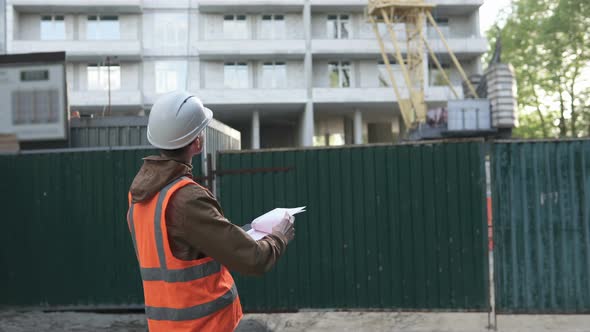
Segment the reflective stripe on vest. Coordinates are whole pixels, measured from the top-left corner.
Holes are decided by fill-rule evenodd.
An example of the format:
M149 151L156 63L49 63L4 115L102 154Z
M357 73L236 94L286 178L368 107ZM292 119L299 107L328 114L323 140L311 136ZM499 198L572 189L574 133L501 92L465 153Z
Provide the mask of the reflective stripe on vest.
M180 309L164 308L152 307L146 306L145 310L147 319L160 320L181 321L197 319L210 315L226 307L232 303L237 296L237 290L234 284L229 291L220 297L210 302L187 308Z
M163 281L172 283L179 282L187 282L207 277L212 275L221 271L221 265L217 262L212 260L198 265L180 269L167 269L166 257L164 249L164 242L161 225L162 219L162 205L170 189L179 182L183 180L191 180L185 177L182 177L172 182L166 186L160 191L156 205L154 217L154 230L156 249L160 266L157 268L144 268L140 267L141 275L143 281ZM157 320L182 321L198 319L212 314L232 304L238 295L235 284L224 294L209 302L186 308L169 308L146 306L145 311L148 319ZM134 247L139 261L139 254L137 246L133 212L135 203L130 203L129 213L128 217L131 235Z

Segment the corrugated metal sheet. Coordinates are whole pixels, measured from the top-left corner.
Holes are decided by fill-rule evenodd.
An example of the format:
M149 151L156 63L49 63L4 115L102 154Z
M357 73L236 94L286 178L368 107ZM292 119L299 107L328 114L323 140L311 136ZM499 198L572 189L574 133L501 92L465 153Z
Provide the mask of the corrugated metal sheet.
M127 201L127 191L142 162L141 158L154 152L150 150L136 149L11 155L0 156L0 175L3 189L0 193L3 210L3 228L0 234L0 264L2 268L0 275L0 306L80 306L143 305L143 297L137 264L126 223ZM201 162L194 159L195 175L199 175Z
M74 148L91 147L122 147L151 146L147 139L147 117L106 117L104 118L72 119L70 125L70 147ZM241 138L240 133L218 121L213 120L206 129L206 142L207 152L214 155L217 151L226 150L241 149Z
M498 311L565 313L590 312L590 141L566 141L562 142L510 143L495 144L493 148L493 189L495 240L495 265Z
M262 152L222 153L218 163L220 170L231 170L276 167L292 167L292 171L284 172L225 175L219 178L220 200L228 218L238 224L248 223L257 216L276 207L307 206L307 212L296 218L296 238L276 268L262 278L237 278L240 296L246 310L259 311L292 310L300 308L375 308L481 310L487 308L487 272L485 204L485 177L482 142L454 144L435 144Z
M70 140L69 145L73 148L100 147L111 147L126 146L130 147L139 146L151 146L147 139L147 117L106 117L108 118L84 119L72 119L70 123Z

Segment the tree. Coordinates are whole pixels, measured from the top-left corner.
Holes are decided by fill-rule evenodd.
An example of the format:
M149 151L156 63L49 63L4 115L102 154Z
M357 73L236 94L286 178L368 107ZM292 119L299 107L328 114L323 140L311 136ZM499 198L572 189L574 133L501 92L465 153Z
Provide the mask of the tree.
M525 138L570 137L590 136L590 119L588 102L590 83L590 3L586 0L515 0L502 28L491 29L488 33L488 38L493 43L498 33L502 38L503 48L502 61L514 65L517 80L520 127L515 130L515 135Z

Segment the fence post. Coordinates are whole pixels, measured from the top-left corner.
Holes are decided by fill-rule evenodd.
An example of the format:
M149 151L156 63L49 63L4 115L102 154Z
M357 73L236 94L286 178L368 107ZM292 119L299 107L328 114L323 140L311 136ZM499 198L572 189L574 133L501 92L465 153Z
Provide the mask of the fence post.
M489 284L488 282L489 292L490 310L488 314L488 329L497 330L497 320L495 304L494 257L493 223L493 212L491 178L491 154L488 147L485 159L486 191L487 222L488 230L488 250L489 278Z

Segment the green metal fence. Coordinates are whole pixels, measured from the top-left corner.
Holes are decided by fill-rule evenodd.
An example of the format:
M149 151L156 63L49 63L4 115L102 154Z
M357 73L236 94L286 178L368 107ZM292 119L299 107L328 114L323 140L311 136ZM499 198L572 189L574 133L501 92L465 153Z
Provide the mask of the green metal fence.
M137 264L126 223L127 199L128 189L142 162L141 158L153 153L152 149L130 150L98 150L82 152L64 152L0 156L0 175L2 186L0 193L3 208L2 229L0 236L0 306L129 306L142 305L143 297ZM200 162L195 160L195 175L200 173Z
M305 308L364 308L482 310L487 308L487 263L485 221L484 143L477 142L230 153L218 155L220 201L229 219L240 225L273 208L307 205L307 212L297 217L297 237L275 269L262 278L236 277L243 305L247 311L275 311ZM148 149L130 150L93 150L0 156L0 200L5 211L0 236L0 306L141 307L143 302L137 265L125 221L127 190L141 163L141 158L154 152ZM496 301L499 312L590 312L590 141L508 142L494 144L491 149L494 216ZM201 163L195 159L195 175L199 176Z
M218 155L218 171L240 170L254 173L224 175L219 178L220 200L228 218L238 224L248 223L257 216L276 207L307 206L307 212L296 217L296 238L274 270L262 278L237 278L239 292L246 311L294 310L300 308L377 308L479 310L487 309L487 265L485 209L485 183L483 142L340 148L336 149L230 153ZM292 170L269 172L267 168L288 168Z
M564 312L573 313L590 311L590 141L540 142L519 142L495 144L492 154L495 243L496 296L499 312Z

